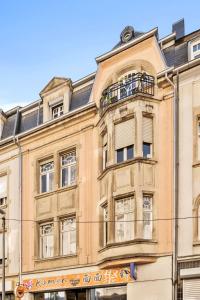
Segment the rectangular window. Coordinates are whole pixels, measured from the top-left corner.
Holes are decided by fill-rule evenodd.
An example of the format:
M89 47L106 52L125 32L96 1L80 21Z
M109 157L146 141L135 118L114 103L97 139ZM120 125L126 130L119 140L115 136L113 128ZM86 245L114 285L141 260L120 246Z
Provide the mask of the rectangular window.
M61 156L61 186L63 187L72 185L76 183L76 151L74 150L66 153Z
M127 287L125 286L119 286L115 287L106 287L96 288L95 291L95 296L94 300L126 300L127 298Z
M2 206L6 205L7 201L7 176L0 176L0 206Z
M3 234L1 231L0 236L0 264L2 264L2 260L3 254L2 250L3 248L3 243L2 245L3 242L2 237L3 239ZM7 241L8 235L7 237L7 232L5 232L5 258L7 258Z
M152 239L152 232L153 226L152 215L153 217L152 210L152 196L150 195L144 195L143 198L143 235L144 239Z
M108 153L107 138L107 133L105 133L102 139L103 141L103 170L106 168L108 159Z
M153 119L150 117L144 117L143 115L143 157L146 158L152 158L152 152L153 134Z
M190 49L189 47L189 51L191 55L191 59L195 59L200 57L200 41L198 40L199 41L194 41L191 43L189 45Z
M40 257L43 258L53 257L54 253L54 242L53 227L53 223L51 222L52 223L48 223L42 224L40 226Z
M61 244L61 248L60 246L61 251L61 255L66 255L75 254L76 252L76 218L74 217L68 217L70 218L63 219L61 222L60 226L61 226L60 231L61 239L60 237Z
M63 104L58 104L60 105L57 105L53 107L52 108L52 118L54 119L60 117L62 114L63 116L64 111L63 106Z
M130 240L134 239L135 223L135 204L133 196L128 198L121 199L115 201L115 241L117 242L121 242Z
M48 192L52 191L53 189L54 171L54 162L52 161L41 165L40 166L40 191L41 193Z
M115 146L116 158L116 162L119 163L125 161L129 159L133 159L134 158L134 154L135 134L135 121L133 117L132 119L125 121L115 125Z
M102 207L103 209L103 246L105 247L107 245L108 239L108 208L107 204Z

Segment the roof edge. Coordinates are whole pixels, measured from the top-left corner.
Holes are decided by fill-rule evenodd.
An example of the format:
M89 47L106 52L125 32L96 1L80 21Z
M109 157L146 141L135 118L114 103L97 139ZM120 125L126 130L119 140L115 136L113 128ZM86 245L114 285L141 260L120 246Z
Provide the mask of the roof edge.
M98 63L103 61L115 55L116 54L120 53L120 52L125 50L140 42L141 42L150 37L158 33L158 27L157 27L144 34L143 35L138 37L139 38L134 39L127 43L115 49L105 53L103 55L96 57L96 62Z

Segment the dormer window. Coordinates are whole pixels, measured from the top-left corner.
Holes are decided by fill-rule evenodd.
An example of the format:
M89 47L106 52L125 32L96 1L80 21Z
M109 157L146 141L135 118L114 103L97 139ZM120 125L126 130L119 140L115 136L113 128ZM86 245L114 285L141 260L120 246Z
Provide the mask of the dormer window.
M189 44L190 58L191 60L194 59L200 58L200 39L193 41Z
M59 117L63 115L64 112L63 103L59 103L61 104L52 107L52 118L54 119Z

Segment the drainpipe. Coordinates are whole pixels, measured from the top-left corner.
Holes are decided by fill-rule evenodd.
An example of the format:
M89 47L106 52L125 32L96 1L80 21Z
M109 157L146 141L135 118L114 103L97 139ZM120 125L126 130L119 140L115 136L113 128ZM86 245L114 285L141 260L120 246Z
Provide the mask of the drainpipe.
M18 108L17 114L15 126L13 136L13 140L14 144L18 147L19 167L18 172L19 181L18 185L19 197L19 237L19 284L23 283L22 282L22 151L20 143L18 137L16 137L17 130L18 126L19 118L19 110Z
M176 300L177 298L177 292L178 270L177 266L178 248L178 225L179 197L179 75L177 71L177 85L174 84L169 78L167 73L165 73L165 77L166 79L172 87L174 91L173 112L173 142L174 140L173 147L173 183L174 187L173 192L173 218L174 222L173 231L173 263L172 267L173 289L173 299Z

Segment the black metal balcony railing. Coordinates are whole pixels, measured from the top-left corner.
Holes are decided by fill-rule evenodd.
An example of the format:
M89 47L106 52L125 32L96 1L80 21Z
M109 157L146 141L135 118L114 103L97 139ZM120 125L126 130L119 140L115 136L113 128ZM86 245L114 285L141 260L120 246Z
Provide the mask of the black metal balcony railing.
M100 107L102 111L107 107L112 104L130 96L138 93L142 93L144 94L153 96L154 94L154 77L150 75L148 75L144 73L137 73L135 74L130 74L132 75L128 78L122 81L117 82L113 84L108 87L103 91L101 100L100 101Z

